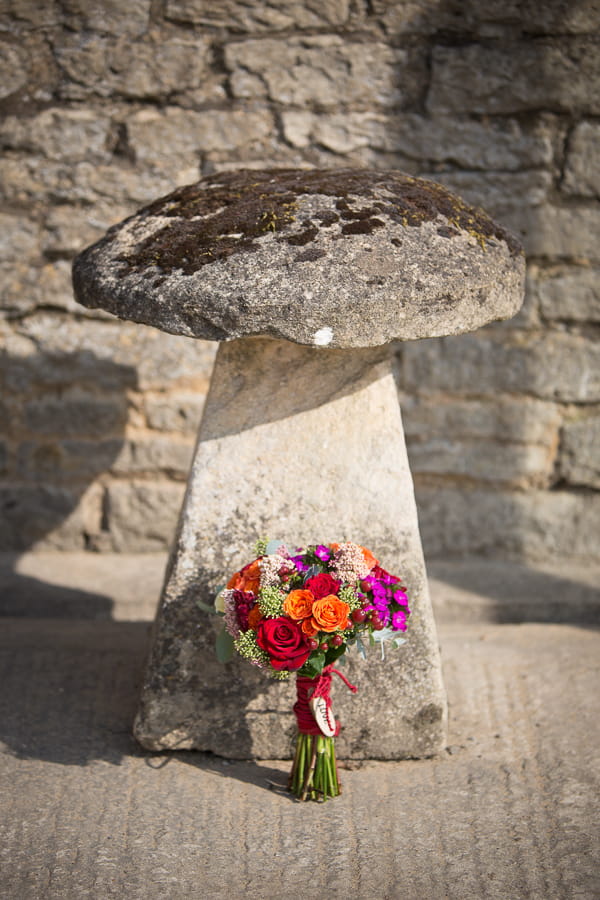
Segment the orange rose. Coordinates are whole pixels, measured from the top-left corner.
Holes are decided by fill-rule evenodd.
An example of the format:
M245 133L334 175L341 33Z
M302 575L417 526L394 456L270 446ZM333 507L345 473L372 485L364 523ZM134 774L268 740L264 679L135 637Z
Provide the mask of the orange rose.
M256 630L260 622L264 618L262 613L258 604L256 604L250 611L248 614L248 625L250 629Z
M311 616L302 620L301 626L302 632L308 637L314 637L319 631L319 627L316 622L314 618Z
M260 573L259 560L258 558L231 577L227 584L227 589L239 590L249 592L257 595L260 583Z
M309 590L296 589L291 591L286 597L284 603L284 612L292 619L298 621L305 619L311 615L313 604L315 599L313 593Z
M362 551L365 562L369 569L370 570L379 564L378 560L374 556L371 551L361 546L360 549Z
M349 605L341 600L335 595L328 595L314 602L312 609L312 617L322 631L329 632L333 632L337 630L343 630L349 626L348 616L350 611Z

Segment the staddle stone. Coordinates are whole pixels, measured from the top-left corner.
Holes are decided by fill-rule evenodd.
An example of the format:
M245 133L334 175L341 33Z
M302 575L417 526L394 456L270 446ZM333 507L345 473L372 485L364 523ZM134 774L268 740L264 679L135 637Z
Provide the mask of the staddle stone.
M197 605L211 603L217 586L251 558L254 541L263 535L283 540L291 549L311 543L352 540L373 550L384 567L404 578L413 611L405 645L398 650L371 651L367 662L348 652L345 673L360 686L356 697L337 687L333 706L344 726L337 743L341 757L392 759L433 755L445 745L446 702L397 395L387 344L391 341L463 332L515 313L523 298L524 260L517 241L481 211L471 208L440 186L397 173L362 170L277 170L223 173L175 191L114 228L74 262L74 285L78 301L170 332L223 341L219 347L172 554L168 567L134 734L147 749L196 748L232 757L282 758L291 755L293 686L273 682L241 659L219 666L212 650L218 623Z

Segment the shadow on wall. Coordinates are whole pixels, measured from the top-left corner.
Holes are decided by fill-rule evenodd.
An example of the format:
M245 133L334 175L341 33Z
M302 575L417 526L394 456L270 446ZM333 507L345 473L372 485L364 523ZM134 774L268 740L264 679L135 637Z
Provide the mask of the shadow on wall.
M60 354L36 354L14 357L5 353L0 356L0 381L3 397L0 402L2 466L0 473L0 543L3 589L0 595L0 615L93 618L111 618L112 600L96 593L56 587L18 573L18 554L31 549L60 550L62 541L68 542L69 549L94 550L106 535L105 498L100 476L109 470L123 448L128 403L127 390L137 385L136 369L99 357L89 351Z

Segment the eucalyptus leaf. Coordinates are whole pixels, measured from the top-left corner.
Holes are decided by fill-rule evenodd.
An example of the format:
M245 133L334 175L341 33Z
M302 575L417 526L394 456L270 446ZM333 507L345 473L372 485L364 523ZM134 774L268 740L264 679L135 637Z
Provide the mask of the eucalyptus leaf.
M218 634L216 640L216 654L217 658L220 663L226 663L231 660L234 654L234 641L231 635L223 627Z
M356 640L356 644L357 650L360 656L364 660L366 660L367 656L365 645L360 636L357 635Z
M396 633L391 628L387 627L378 631L374 631L372 635L373 641L376 643L382 643L395 637Z
M303 575L304 581L305 582L310 578L321 573L321 567L316 565L312 565Z
M204 612L211 614L215 614L216 612L214 606L207 604L200 600L196 600L196 606Z
M266 555L271 555L275 554L279 547L283 546L284 541L276 540L270 540L266 546Z

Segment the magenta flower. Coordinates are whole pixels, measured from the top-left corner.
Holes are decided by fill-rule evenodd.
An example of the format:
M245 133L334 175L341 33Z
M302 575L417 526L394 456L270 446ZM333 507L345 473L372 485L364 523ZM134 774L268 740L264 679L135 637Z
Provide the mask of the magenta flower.
M407 617L405 611L399 610L392 614L392 629L398 631L406 631L407 627L406 621Z

